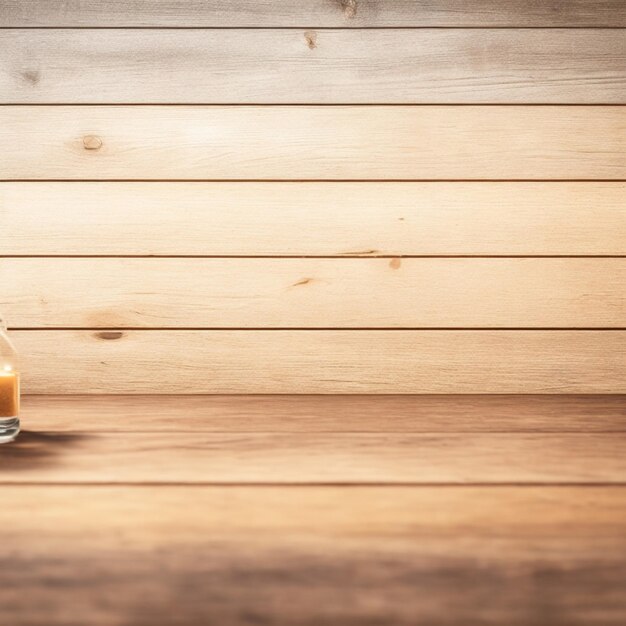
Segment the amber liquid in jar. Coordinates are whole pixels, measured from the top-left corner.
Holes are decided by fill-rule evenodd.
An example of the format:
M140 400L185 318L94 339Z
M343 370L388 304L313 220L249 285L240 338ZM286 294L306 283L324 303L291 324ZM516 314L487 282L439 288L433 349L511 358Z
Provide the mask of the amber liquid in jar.
M19 416L20 392L20 382L17 364L17 354L13 345L8 336L6 324L0 314L0 443L5 443L13 440L18 435L20 428Z
M15 372L0 371L0 419L13 418L17 417L19 413L19 374Z

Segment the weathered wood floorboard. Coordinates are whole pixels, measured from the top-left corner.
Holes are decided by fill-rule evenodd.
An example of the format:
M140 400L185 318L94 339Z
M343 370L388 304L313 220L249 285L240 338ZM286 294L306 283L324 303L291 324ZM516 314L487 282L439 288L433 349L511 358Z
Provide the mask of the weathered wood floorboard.
M530 626L622 625L626 614L623 580L626 573L626 500L622 487L564 488L485 487L477 488L246 488L56 487L1 487L0 525L5 547L0 558L0 622L14 626L123 626L196 626L208 623L231 625L258 623L285 626L331 623L353 626L426 623L444 626L471 624Z
M147 3L143 0L49 0L3 0L0 10L1 26L20 27L300 27L428 27L615 27L626 26L626 11L622 0L545 0L538 2L523 0L433 0L416 2L412 0L308 0L304 2L287 2L272 0L165 0Z
M70 103L299 104L360 104L531 103L626 104L626 38L620 30L578 29L508 29L260 30L166 30L90 29L40 30L17 29L0 31L0 103ZM89 88L85 89L85 76L89 76Z
M114 430L118 432L228 432L319 433L365 432L376 433L451 433L508 432L512 433L569 432L626 432L626 397L622 395L456 395L388 395L384 396L356 395L249 395L143 396L85 395L27 396L22 399L22 417L27 428L46 432L97 432Z
M522 398L518 415L515 397L426 397L388 398L379 404L375 396L353 398L290 398L268 397L257 399L164 397L141 397L52 399L46 407L44 398L28 398L23 423L25 431L13 445L0 448L0 482L54 483L58 482L99 483L313 484L492 483L597 483L626 484L626 424L623 417L624 397L615 396L595 402L592 397L569 397L558 410L555 399ZM155 420L148 428L145 421L155 413ZM378 423L374 429L371 425L377 411ZM144 417L135 418L142 409Z
M196 433L117 433L112 426L112 433L54 432L24 432L19 440L0 453L0 482L78 483L239 484L480 484L484 483L579 484L626 484L626 437L612 433L478 433L474 434L408 433Z

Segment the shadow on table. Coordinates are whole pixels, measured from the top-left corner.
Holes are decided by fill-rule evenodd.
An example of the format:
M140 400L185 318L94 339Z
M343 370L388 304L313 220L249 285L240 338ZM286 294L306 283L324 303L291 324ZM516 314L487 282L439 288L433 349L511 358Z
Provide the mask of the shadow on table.
M22 431L16 440L10 443L0 445L0 473L4 470L24 470L53 467L67 449L89 438L86 434L75 434L65 433Z

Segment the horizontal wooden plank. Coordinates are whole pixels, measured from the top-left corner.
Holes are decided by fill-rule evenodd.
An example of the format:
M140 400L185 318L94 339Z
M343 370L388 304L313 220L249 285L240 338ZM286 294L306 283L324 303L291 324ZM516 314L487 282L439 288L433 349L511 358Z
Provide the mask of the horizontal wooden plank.
M18 331L11 333L23 358L24 393L34 393L404 393L626 393L626 381L623 375L626 366L625 331L238 331Z
M0 255L267 255L290 256L316 255L347 256L409 255L626 255L626 213L623 209L626 186L625 182L445 183L333 183L264 183L10 182L2 182L0 192Z
M441 625L523 623L562 626L576 624L619 624L626 614L622 584L625 572L625 499L620 488L358 488L259 489L116 487L37 487L21 486L3 487L0 523L9 549L0 556L0 617L6 624L66 626L125 623L131 615L135 626L196 626L203 623L242 624L254 621L275 625L314 624L392 624L436 623ZM71 590L71 604L59 589Z
M403 103L626 103L626 38L621 30L579 29L468 29L300 30L231 29L223 30L80 29L42 30L17 29L0 31L0 103L267 103L272 104Z
M0 107L0 179L231 179L329 179L626 179L626 107L425 106L255 107L183 106L172 107L58 106L52 107L8 106Z
M626 327L626 258L598 259L400 259L236 259L13 258L0 260L0 307L13 328L332 328L537 328Z
M484 26L530 26L534 27L585 26L613 27L626 26L626 13L622 0L548 0L541 2L522 0L438 0L417 3L411 0L309 0L305 3L279 2L272 0L239 0L235 3L224 0L161 0L147 4L141 0L32 0L27 3L17 0L4 0L0 6L0 25L14 27L273 27L365 27Z
M303 433L392 432L418 433L503 432L516 433L559 432L625 432L626 395L388 395L384 396L258 395L144 395L126 396L104 395L31 395L22 398L21 419L28 430L56 432L82 431L151 432L281 432Z
M0 459L2 474L0 482L11 483L109 483L296 484L414 484L533 483L599 483L626 484L626 438L610 434L588 433L515 433L434 434L396 433L202 433L195 432L141 433L125 432L122 437L109 424L110 432L25 432Z

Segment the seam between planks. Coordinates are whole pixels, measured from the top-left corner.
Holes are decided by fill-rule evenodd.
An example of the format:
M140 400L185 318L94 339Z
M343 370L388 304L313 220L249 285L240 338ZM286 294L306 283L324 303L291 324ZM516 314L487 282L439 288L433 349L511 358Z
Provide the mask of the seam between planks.
M52 182L71 183L84 183L88 182L101 183L109 182L128 183L134 182L139 183L158 183L173 182L198 183L301 183L421 183L521 183L625 183L626 179L582 178L569 179L565 178L553 178L549 179L533 178L510 179L506 178L491 179L487 178L472 178L468 179L456 178L452 179L444 178L428 178L424 179L414 178L409 179L405 178L383 179L369 178L361 179L357 178L335 179L283 179L269 178L261 179L239 178L234 179L214 178L207 178L203 179L197 178L155 178L151 179L131 178L126 179L118 178L95 179L91 178L75 179L49 178L1 178L0 183L48 183Z
M613 327L577 327L573 326L567 327L463 327L454 326L434 327L423 326L411 327L372 327L368 326L354 327L273 327L269 326L255 327L232 327L226 326L214 327L210 326L172 327L142 327L120 326L88 327L69 327L57 326L25 327L11 326L10 331L26 331L31 332L46 331L99 331L120 330L137 332L182 331L248 331L252 332L267 331L315 331L319 332L336 331L349 331L353 332L372 331L402 332L409 331L430 331L507 332L515 331L538 332L546 331L611 332L617 332L626 331L626 327L617 326Z
M402 24L387 26L319 26L309 23L303 25L279 26L122 26L118 25L112 26L85 25L79 26L6 26L0 27L0 31L9 30L184 30L194 30L199 31L214 30L218 31L225 30L272 30L297 31L310 28L322 31L337 31L382 30L602 30L626 30L625 26L599 26L591 24L571 26L567 25L545 26L521 26L509 25L505 26L439 25L407 26Z
M611 103L557 102L491 102L487 103L465 102L381 102L360 103L350 102L299 102L289 103L281 102L277 103L259 102L231 102L227 101L219 102L127 102L47 102L43 103L17 102L1 102L0 107L16 107L20 106L31 107L114 107L122 106L127 107L227 107L275 107L359 107L363 108L370 107L621 107L626 106L626 100L620 103L610 102Z
M626 487L626 482L564 482L560 481L552 482L501 482L497 483L487 482L404 482L400 481L388 482L256 482L196 482L174 481L167 482L155 481L100 482L90 481L56 481L50 482L28 481L0 481L0 486L30 487L74 487L78 486L89 487L194 487L201 488L205 487L236 488L317 488L321 487L360 488L471 488L479 487L496 488L553 488L557 487L570 488L615 488L620 489Z
M273 255L248 255L234 254L230 255L168 254L31 254L0 254L0 259L35 259L55 258L66 259L155 259L286 259L339 259L351 260L374 259L619 259L626 258L626 254L601 255L597 254L490 254L421 254L417 255L405 254L351 254L324 255L295 254Z
M337 429L325 430L233 430L192 429L176 428L175 434L200 435L206 436L225 435L243 437L249 436L286 435L295 435L299 437L326 435L348 434L355 435L373 435L377 436L394 435L424 437L436 436L447 437L461 435L486 436L494 434L503 435L513 434L548 435L578 435L585 438L591 435L622 434L626 432L626 426L621 429L594 430L544 429L524 429L444 430L430 431L408 430L341 430ZM21 432L36 434L47 434L51 432L58 434L72 434L81 436L102 435L111 435L112 429L65 430L59 431L40 430L34 431L26 430ZM171 434L172 430L147 428L134 430L125 429L117 431L120 435L137 434ZM42 398L50 394L43 394L37 397ZM36 394L29 394L29 397L36 397Z

